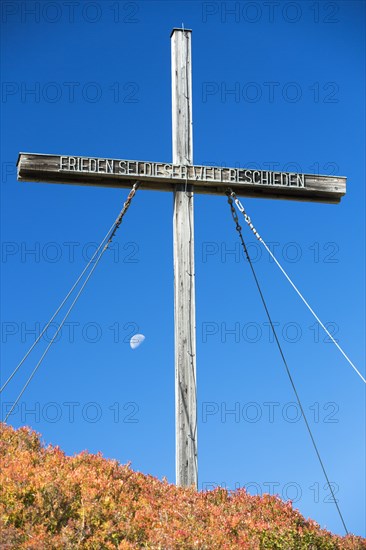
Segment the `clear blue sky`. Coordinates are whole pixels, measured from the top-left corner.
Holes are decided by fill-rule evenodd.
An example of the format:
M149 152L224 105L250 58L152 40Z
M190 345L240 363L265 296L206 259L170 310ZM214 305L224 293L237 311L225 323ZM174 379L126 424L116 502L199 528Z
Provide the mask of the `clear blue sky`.
M99 242L117 215L128 192L122 190L16 182L15 167L18 151L165 161L171 161L170 31L175 26L192 28L194 149L194 163L266 168L340 174L348 177L347 195L339 205L248 199L244 202L261 235L273 245L280 261L360 370L364 372L365 146L364 2L73 2L2 2L2 274L3 381L35 339L33 331L46 322L83 267L94 243ZM131 463L134 469L175 482L172 195L140 190L117 235L112 250L101 262L54 349L50 352L10 421L13 426L29 425L70 455L85 449ZM293 395L248 268L240 254L238 241L225 197L197 196L195 200L199 474L200 488L224 483L227 487L246 486L251 493L270 492L295 500L294 507L336 533L343 530L302 420L298 418ZM329 343L287 282L244 228L257 271L290 366L349 530L365 536L365 390L362 382L333 345ZM41 351L27 361L3 397L3 410L15 398ZM143 332L147 340L133 352L127 341L134 332Z

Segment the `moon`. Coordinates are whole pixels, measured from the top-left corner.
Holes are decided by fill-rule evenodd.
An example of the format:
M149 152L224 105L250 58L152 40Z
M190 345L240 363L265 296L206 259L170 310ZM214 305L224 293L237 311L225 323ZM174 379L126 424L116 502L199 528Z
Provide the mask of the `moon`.
M142 334L136 334L132 336L130 340L130 346L133 350L137 348L142 344L145 339L145 336Z

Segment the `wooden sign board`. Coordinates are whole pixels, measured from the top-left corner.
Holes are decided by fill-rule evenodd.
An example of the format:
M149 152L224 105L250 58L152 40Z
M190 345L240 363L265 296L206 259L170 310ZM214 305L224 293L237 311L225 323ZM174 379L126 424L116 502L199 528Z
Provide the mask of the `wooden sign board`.
M193 166L130 160L74 156L20 153L17 164L19 181L35 181L53 183L78 184L124 188L130 187L137 180L142 182L144 189L160 191L173 191L178 184L193 185L194 193L215 194L222 195L229 186L240 196L285 199L316 202L339 203L346 190L346 177L257 170L241 168L233 168L210 166Z

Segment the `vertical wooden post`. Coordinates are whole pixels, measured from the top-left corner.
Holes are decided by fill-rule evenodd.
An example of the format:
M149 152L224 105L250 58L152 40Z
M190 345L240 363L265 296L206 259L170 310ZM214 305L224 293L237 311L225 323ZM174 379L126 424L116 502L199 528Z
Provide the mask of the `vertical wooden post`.
M175 358L175 396L176 418L176 484L183 486L198 485L197 457L197 413L196 390L196 343L195 296L194 239L193 193L192 185L177 185L174 194L173 234L174 238L174 284ZM191 31L184 29L173 29L171 36L172 70L172 120L173 164L188 165L193 164L192 121L192 81L191 58Z

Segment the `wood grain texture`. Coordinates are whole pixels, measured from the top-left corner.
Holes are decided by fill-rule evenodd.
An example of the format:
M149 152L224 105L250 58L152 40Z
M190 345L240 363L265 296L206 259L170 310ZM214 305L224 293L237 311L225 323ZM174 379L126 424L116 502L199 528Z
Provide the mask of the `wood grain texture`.
M174 260L174 299L175 339L175 396L176 418L176 484L182 486L198 486L197 447L196 344L195 297L194 238L193 186L185 183L176 185L174 193L173 232ZM172 32L171 39L172 69L172 126L173 164L191 165L193 161L192 126L192 87L191 64L191 32L177 29Z
M279 186L250 184L241 182L236 182L188 179L170 178L163 176L134 176L119 173L107 174L88 172L68 172L60 170L60 155L20 153L18 160L18 181L25 181L113 187L118 188L130 188L136 180L142 181L142 189L174 192L178 185L191 184L195 193L220 195L224 193L228 185L241 197L250 197L333 203L339 203L346 192L346 178L341 176L332 176L305 174L304 179L305 184L303 188ZM173 155L182 142L182 136L173 134ZM173 164L185 164L188 154L186 148L179 158L182 162L176 162ZM187 122L190 128L188 135L189 142L192 148L191 123ZM121 159L112 159L117 167ZM168 162L167 166L171 166Z

